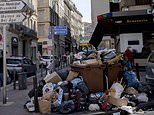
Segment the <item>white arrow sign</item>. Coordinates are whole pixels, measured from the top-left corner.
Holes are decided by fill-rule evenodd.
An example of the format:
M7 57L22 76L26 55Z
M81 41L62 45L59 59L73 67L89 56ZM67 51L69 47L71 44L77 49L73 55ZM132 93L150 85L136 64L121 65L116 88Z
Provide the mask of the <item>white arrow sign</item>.
M1 25L3 23L12 23L21 22L25 20L26 16L21 13L8 13L4 14L0 14L0 21Z
M0 2L0 12L14 11L21 10L27 5L22 1L13 1L11 2Z

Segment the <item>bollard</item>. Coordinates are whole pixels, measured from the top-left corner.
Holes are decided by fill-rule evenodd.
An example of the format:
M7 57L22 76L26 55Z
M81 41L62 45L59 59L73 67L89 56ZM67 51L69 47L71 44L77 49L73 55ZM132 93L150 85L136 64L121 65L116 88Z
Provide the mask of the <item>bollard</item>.
M140 81L139 69L139 65L140 64L136 63L136 74L139 81Z
M47 61L46 63L46 76L48 71L47 66Z
M43 77L43 64L41 64L41 77Z
M34 100L35 112L39 112L39 109L38 98L37 85L37 79L36 74L34 78L33 76L33 80L34 92Z
M16 72L17 71L13 70L13 83L14 91L16 88Z

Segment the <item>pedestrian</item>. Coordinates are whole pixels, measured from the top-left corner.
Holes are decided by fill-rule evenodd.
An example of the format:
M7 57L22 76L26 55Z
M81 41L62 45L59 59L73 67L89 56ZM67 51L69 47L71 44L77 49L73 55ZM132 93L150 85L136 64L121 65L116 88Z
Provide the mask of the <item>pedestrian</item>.
M126 65L128 68L132 68L134 65L134 58L132 49L129 45L129 48L128 46L124 53L124 57L127 63Z
M3 51L1 51L0 64L0 88L3 84Z

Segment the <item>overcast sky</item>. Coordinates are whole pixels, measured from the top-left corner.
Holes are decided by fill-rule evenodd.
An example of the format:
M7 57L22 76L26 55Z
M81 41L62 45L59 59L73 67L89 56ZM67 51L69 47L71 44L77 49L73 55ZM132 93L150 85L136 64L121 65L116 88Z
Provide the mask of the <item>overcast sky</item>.
M79 12L80 10L80 12L83 16L83 21L86 22L91 22L91 0L72 0L75 4L78 10Z

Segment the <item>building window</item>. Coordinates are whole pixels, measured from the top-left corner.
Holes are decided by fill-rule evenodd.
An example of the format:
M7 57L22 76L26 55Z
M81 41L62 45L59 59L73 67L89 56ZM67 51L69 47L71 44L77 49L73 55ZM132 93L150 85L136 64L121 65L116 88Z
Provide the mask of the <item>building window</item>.
M110 2L110 12L113 12L121 10L120 9L119 3L116 3Z
M142 5L151 4L151 0L134 0L136 1L136 5Z
M34 20L30 19L30 28L33 29L33 21Z
M34 21L34 28L33 28L36 32L36 21Z
M139 45L139 40L135 40L133 41L128 41L128 45Z
M45 25L43 24L39 24L38 27L38 34L39 36L43 36L45 32L44 31Z

